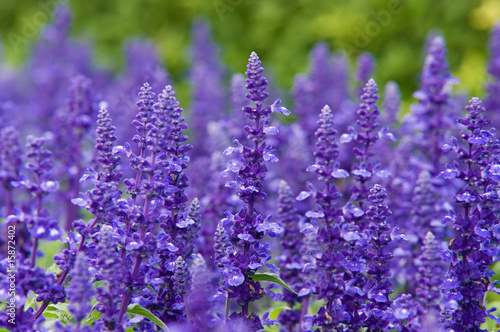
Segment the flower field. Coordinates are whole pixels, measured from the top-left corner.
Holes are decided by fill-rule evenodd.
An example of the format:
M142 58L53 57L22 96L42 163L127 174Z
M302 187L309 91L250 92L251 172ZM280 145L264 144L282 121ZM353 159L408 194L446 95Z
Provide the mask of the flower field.
M97 63L91 45L70 35L72 16L68 6L57 5L51 23L44 25L31 52L18 68L9 66L0 58L0 331L229 331L351 332L360 331L437 331L450 332L497 331L500 326L499 256L500 252L500 141L494 128L500 128L500 22L490 32L485 90L479 96L454 91L460 80L451 72L445 36L432 30L421 47L423 61L419 65L418 89L409 98L396 80L377 85L376 56L364 50L357 55L352 65L350 47L334 50L324 41L311 46L307 73L294 73L289 92L279 87L257 49L249 54L245 66L234 74L226 67L208 21L198 19L192 24L187 71L181 83L164 67L153 42L144 37L131 40L125 45L123 71L116 73ZM378 22L400 13L390 4L373 18ZM231 7L216 7L219 16L240 4L233 0ZM189 101L182 99L189 87Z

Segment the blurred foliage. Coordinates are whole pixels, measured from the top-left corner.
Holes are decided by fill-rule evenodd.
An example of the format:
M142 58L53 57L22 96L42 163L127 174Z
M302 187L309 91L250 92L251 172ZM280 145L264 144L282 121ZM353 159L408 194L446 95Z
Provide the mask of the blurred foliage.
M306 71L309 51L317 41L326 40L334 50L341 50L341 46L347 50L354 66L356 56L362 51L371 51L378 60L375 77L380 85L391 79L399 83L407 101L418 85L424 45L428 32L435 31L443 34L447 42L452 71L463 81L457 88L469 94L481 95L486 77L485 66L489 30L500 15L500 0L469 0L465 1L447 0L358 0L354 1L342 0L193 0L185 1L167 0L87 1L65 0L59 2L71 4L74 14L73 36L92 40L96 45L99 62L118 71L123 62L121 53L124 41L132 37L143 36L154 40L165 64L175 80L179 81L185 78L189 64L190 31L193 20L198 17L206 17L211 21L215 39L221 47L222 60L234 72L244 71L249 53L254 50L258 53L267 69L272 71L277 84L290 89L295 74ZM3 38L7 57L10 62L19 64L29 51L35 38L15 49L9 39L9 34L23 35L23 30L29 25L39 28L45 15L45 23L49 20L46 9L54 6L59 1L51 0L0 0L0 33ZM382 12L389 13L389 19L381 21Z

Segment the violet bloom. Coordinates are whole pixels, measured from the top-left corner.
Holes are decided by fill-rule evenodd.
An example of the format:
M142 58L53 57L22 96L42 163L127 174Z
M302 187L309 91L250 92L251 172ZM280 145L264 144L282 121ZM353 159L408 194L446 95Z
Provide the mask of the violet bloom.
M311 51L310 58L310 73L309 77L311 81L314 99L313 100L313 113L308 116L311 117L316 121L318 112L326 105L334 105L337 101L332 96L334 81L334 77L331 72L330 53L327 43L322 42L316 44ZM314 124L312 128L315 128Z
M97 135L95 147L97 151L97 160L99 164L99 168L95 170L89 166L89 173L85 174L79 181L92 180L93 188L84 193L80 193L79 197L72 200L72 203L91 212L95 216L87 224L82 220L77 220L73 222L73 226L76 232L80 233L80 245L77 250L75 233L69 232L66 241L69 245L69 248L64 249L61 253L55 256L56 261L62 270L69 270L72 266L76 255L76 251L87 251L85 240L100 230L95 225L102 224L111 224L116 217L122 213L118 204L122 191L118 189L121 173L117 171L120 158L114 150L115 132L115 127L111 125L111 120L107 110L101 109L98 116L96 133Z
M335 115L335 120L337 129L339 132L343 132L347 131L348 126L352 124L355 120L356 110L356 104L350 97L350 91L349 89L350 81L349 62L345 55L341 53L334 53L329 61L331 74L334 79L332 83L332 95L329 106L330 106ZM341 145L340 150L340 161L348 161L348 157L351 153L344 153L344 149Z
M175 319L183 320L189 309L179 305L172 278L175 272L175 264L180 255L185 262L193 249L193 241L199 228L199 213L196 206L189 212L186 204L188 200L185 191L189 184L185 171L189 164L188 152L192 149L191 145L185 143L188 138L184 132L187 128L179 103L171 86L167 86L158 97L158 101L153 105L150 88L144 85L139 104L140 114L136 122L138 130L142 135L137 135L135 139L141 149L141 155L133 155L133 164L138 171L136 179L126 180L131 189L140 184L140 190L133 190L141 195L129 200L129 216L132 220L136 214L141 218L133 220L133 224L140 225L139 234L135 233L131 235L140 245L136 247L129 243L128 249L135 257L134 265L132 269L132 282L139 289L144 280L155 280L155 292L142 292L139 298L140 303L146 307L158 311L158 316L165 322ZM155 222L165 231L156 231ZM153 261L158 262L158 268L152 265ZM139 202L143 202L138 207L135 202ZM129 301L131 294L127 295Z
M30 331L48 331L41 326L43 318L37 321L33 319L34 308L29 308L24 312L24 307L27 300L29 292L37 294L37 300L47 302L59 303L65 301L65 291L63 286L55 285L54 275L45 271L40 267L31 268L29 260L22 261L22 257L17 254L17 265L13 268L17 271L12 272L13 269L10 262L6 259L0 260L0 284L7 290L10 284L12 274L14 274L16 279L15 286L16 297L15 306L15 324L8 322L12 317L9 316L7 310L3 310L0 314L0 326L9 331L15 332ZM2 300L7 300L7 293L5 290L2 294Z
M3 213L0 214L2 216L10 215L13 211L14 202L12 181L16 181L19 180L21 164L21 157L22 153L19 141L19 133L14 127L8 126L9 127L2 128L0 132L0 182L3 188L4 192L5 201Z
M95 188L89 191L88 195L90 199L88 209L103 223L109 222L118 211L117 204L122 192L118 188L118 184L122 174L116 169L119 166L120 158L114 150L115 132L115 127L111 125L111 119L107 110L101 109L98 116L96 133L97 135L95 147L97 151L97 161L99 162L100 168L96 174L92 174L94 177L94 184Z
M249 304L265 295L260 283L250 278L261 267L266 266L271 268L275 266L265 263L270 259L268 243L260 242L266 232L271 236L278 236L280 229L277 224L269 222L270 216L266 216L257 209L256 203L263 201L267 196L264 190L263 183L267 169L265 162L276 162L277 158L273 154L274 150L266 144L267 135L277 134L277 128L270 126L270 112L277 112L289 114L288 110L279 106L279 99L271 105L263 106L268 94L265 90L268 83L262 74L263 70L261 63L256 53L252 51L247 67L246 75L247 99L253 102L255 106L246 106L243 110L248 118L252 121L252 125L246 125L244 129L248 135L248 146L234 139L235 147L228 147L224 153L228 155L235 154L238 158L232 161L224 173L234 173L234 180L227 182L226 186L237 189L237 194L246 206L235 216L227 212L228 216L224 223L232 226L232 238L238 243L238 247L234 246L228 251L227 262L224 266L222 284L226 290L229 298L235 298L241 307L241 312L231 314L229 324L236 324L241 320L250 327L249 331L255 331L262 328L260 318L254 313L249 314Z
M67 291L67 297L70 302L69 310L75 319L77 328L79 327L81 322L90 312L92 308L91 300L94 294L94 290L92 288L92 284L90 280L92 276L89 269L89 263L88 259L84 253L80 252L76 257L75 266L72 272L72 276L71 283Z
M364 52L360 54L357 60L357 64L356 79L358 83L358 89L356 92L357 95L361 95L363 92L363 86L373 75L375 67L375 60L372 54L368 52Z
M19 180L13 183L14 187L26 189L31 195L34 201L27 203L28 211L22 211L18 209L14 215L9 216L8 221L25 223L25 225L31 235L33 242L31 254L31 266L34 267L37 255L38 244L40 239L55 240L60 239L61 233L57 220L51 217L47 209L43 207L43 198L49 194L57 192L59 188L59 182L54 179L52 172L53 165L52 152L44 147L45 139L28 136L26 147L27 151L26 155L29 161L26 163L26 167L32 172L34 176L22 175Z
M283 250L281 255L277 259L281 266L280 276L288 285L294 289L302 289L305 285L302 270L306 262L304 258L304 250L305 245L304 236L300 231L300 224L299 226L300 217L295 207L296 202L290 187L286 182L282 180L279 185L278 208L278 218L284 230L281 241ZM280 313L279 320L281 325L291 330L301 323L301 310L284 310ZM289 292L284 292L284 299L292 309L296 303L304 302L295 294Z
M91 89L91 83L89 79L83 76L76 76L71 80L71 84L68 92L69 98L65 108L56 113L54 120L54 134L55 156L59 163L57 171L59 176L66 180L67 186L62 198L66 206L64 229L70 230L73 222L78 216L78 210L76 206L71 203L71 199L77 197L80 191L79 180L83 173L83 165L88 163L90 159L89 156L85 156L84 145L94 121L92 120L95 115L95 107L93 103Z
M55 9L53 22L42 29L33 51L30 54L26 68L26 77L30 78L29 86L33 97L27 105L23 105L23 110L35 116L23 120L29 122L35 132L43 132L52 128L54 112L63 105L67 92L67 85L71 78L81 74L91 76L91 61L92 48L82 43L71 40L69 36L72 21L70 7L58 4Z
M129 253L132 260L130 277L127 281L128 291L124 293L118 321L121 322L134 291L138 291L143 288L146 275L152 268L148 262L160 249L164 248L170 260L171 265L175 263L175 258L170 255L171 251L179 250L171 243L176 237L176 222L173 231L155 235L154 224L159 223L163 226L164 220L174 220L185 215L180 209L184 209L186 200L181 189L188 184L182 171L187 165L188 158L183 155L191 147L181 144L188 138L182 133L186 126L182 123L184 119L179 115L182 110L178 108L178 103L175 99L171 86L167 86L159 97L159 103L154 103L154 94L149 84L145 83L138 94L140 98L137 104L139 110L133 123L137 132L133 139L139 149L138 154L133 153L128 143L122 148L130 158L130 165L137 173L135 178L127 179L124 182L131 197L120 203L126 211L124 218L125 226L125 234L122 238L123 249L121 255L122 260L126 257L125 252ZM180 194L181 200L176 207L176 211L170 208L171 215L162 213L162 206L171 207L172 193L174 197ZM169 266L167 261L162 267ZM174 198L174 204L178 202Z
M294 99L294 113L297 114L298 122L303 129L305 131L309 133L315 129L317 118L315 115L313 106L314 104L313 85L310 79L307 75L301 74L295 77L293 85L292 95Z
M213 324L211 321L215 314L214 312L217 311L217 306L213 306L213 302L209 299L212 295L211 284L211 272L209 272L205 259L199 254L194 254L190 269L192 277L191 287L188 291L189 295L188 299L190 311L188 317L190 317L192 325L188 326L191 328L205 331L210 329Z
M452 77L446 58L445 40L439 36L433 36L428 40L427 52L421 78L421 88L413 94L419 100L418 104L411 105L411 114L405 119L404 128L415 132L413 136L413 144L420 149L427 163L432 167L431 174L436 175L442 162L442 157L441 148L444 143L444 138L454 126L454 114L451 114L451 85L457 83L457 79Z
M123 270L122 260L117 249L118 243L116 238L116 234L111 226L103 225L99 233L98 244L96 250L98 255L95 264L97 271L96 279L103 281L105 286L96 288L96 297L98 301L96 309L102 313L101 317L107 329L112 330L116 329L120 324L119 316L120 312L118 305L127 307L129 303L120 302L121 297L126 293L123 285L126 275Z
M393 81L390 81L386 83L384 91L383 110L381 122L384 124L393 128L398 121L398 116L401 109L401 93L399 87L397 83Z
M154 108L164 112L168 130L165 136L165 145L163 151L170 159L170 164L163 176L163 182L165 186L165 190L162 205L171 213L168 217L160 223L166 234L169 234L179 250L178 254L182 255L186 260L189 253L189 244L184 242L183 237L188 233L194 234L199 229L199 225L193 219L189 218L186 204L188 200L185 191L189 184L186 170L189 164L190 158L188 154L192 149L192 145L184 143L189 139L185 132L188 127L182 114L183 109L179 107L179 103L175 97L175 93L171 86L167 86L159 96Z
M241 203L234 194L225 187L225 179L220 175L227 165L227 161L222 152L214 152L211 157L210 167L209 168L212 175L209 181L205 184L207 191L207 195L202 198L201 203L203 207L202 214L201 233L199 238L200 244L197 251L209 262L210 269L215 268L214 262L217 262L216 256L214 256L215 243L214 242L214 237L220 221L224 216L224 211L229 210L236 210ZM210 259L212 256L214 260Z
M191 287L191 277L189 269L187 264L180 255L175 262L175 268L174 273L172 277L173 283L173 290L176 295L176 303L173 307L177 309L185 308L187 311L187 297L189 294ZM187 319L190 320L189 312L186 312Z
M217 48L214 44L210 35L210 27L206 22L198 21L193 25L192 67L191 71L192 93L192 103L190 108L191 122L194 134L193 153L194 156L205 156L211 153L211 146L207 145L206 137L207 135L207 124L211 121L216 121L221 119L225 113L227 108L226 101L226 87L224 86L225 70L218 58L218 52ZM197 170L203 172L203 169Z
M392 301L391 307L393 314L393 320L388 327L399 332L410 332L433 331L437 332L442 330L436 316L430 313L425 314L420 304L417 300L413 299L411 295L405 294L401 294Z
M390 140L395 140L394 135L385 127L378 131L377 130L380 126L378 121L379 109L376 103L379 99L377 86L374 80L370 79L363 89L363 93L360 97L362 101L357 112L358 118L356 122L359 132L350 126L348 133L344 133L340 138L340 143L348 143L355 140L356 145L353 149L355 158L360 162L353 164L351 172L355 177L355 184L352 188L351 200L344 209L348 218L360 218L363 214L363 205L369 194L367 183L375 176L383 178L389 175L385 170L381 169L381 164L374 161L375 152L373 146L381 137Z
M499 128L500 117L496 114L500 111L500 22L497 22L491 31L491 35L489 45L490 57L487 70L492 79L486 86L487 98L485 101L485 107L488 111L493 122L493 127Z
M341 103L336 90L336 84L332 70L332 64L330 60L330 52L326 43L317 43L312 50L310 54L310 68L308 76L302 75L297 76L294 83L293 94L295 102L294 108L298 117L298 122L302 128L308 135L308 141L310 145L314 144L315 138L313 134L315 129L318 115L322 108L326 105L336 105ZM340 83L343 77L338 77Z
M428 232L425 237L422 252L419 258L420 264L418 267L417 285L418 285L416 292L422 306L431 311L437 311L439 302L441 295L440 287L441 287L445 273L445 271L441 257L441 243L435 237L432 232Z
M345 320L344 309L341 305L340 300L345 294L345 286L343 278L343 256L341 252L343 241L341 233L342 215L342 210L335 207L336 202L343 196L335 185L336 179L349 177L349 173L341 168L337 160L338 154L338 145L335 141L336 131L334 127L333 115L329 107L325 106L321 112L318 127L315 133L317 140L315 152L315 163L309 167L308 171L316 173L318 180L323 183L323 187L320 191L309 184L310 190L306 192L301 192L297 199L301 200L311 196L315 197L316 209L306 212L306 217L310 218L318 225L317 240L324 249L316 262L318 267L322 272L316 283L316 290L319 299L327 301L314 318L315 324L323 328L336 328Z
M67 275L74 265L78 252L83 252L94 260L98 255L93 242L84 241L90 237L96 237L95 233L99 232L98 227L95 227L98 223L111 224L113 219L120 214L120 209L118 206L118 199L122 192L117 188L121 173L117 172L116 168L119 162L119 158L114 151L113 147L113 143L115 139L114 133L115 129L111 124L111 120L107 111L102 108L99 113L98 120L96 146L98 157L98 161L101 167L97 172L90 167L90 174L83 175L82 180L90 178L93 182L95 188L88 190L85 194L81 193L79 197L72 200L73 203L88 210L96 216L89 221L88 225L82 220L77 220L73 223L75 231L80 234L76 236L74 232L69 232L67 237L61 241L68 244L68 248L63 249L62 252L54 256L54 260L62 271L62 273L57 281L57 285L62 285ZM43 304L36 312L33 317L38 318L46 308L48 304Z
M197 243L198 233L201 228L201 224L202 216L200 203L198 199L194 198L190 205L188 209L186 222L181 226L187 226L184 232L182 232L180 236L181 236L184 242L184 256L189 257L194 251L195 247L200 247L194 245Z
M391 305L389 297L394 291L389 280L391 274L389 262L392 257L392 253L388 253L387 247L393 236L394 231L387 221L387 217L392 213L384 202L387 197L386 189L376 183L370 190L370 194L368 198L371 202L371 204L366 211L366 216L368 220L368 225L371 235L369 246L370 251L368 255L367 273L373 277L365 284L369 301L366 307L367 318L364 325L368 331L379 331L385 329L392 320L392 314L389 309Z
M495 273L488 269L499 254L500 225L496 207L499 203L498 195L500 166L497 156L500 152L500 144L495 135L495 129L486 129L490 122L482 114L485 110L478 98L472 98L466 108L468 114L457 122L467 128L460 133L466 147L461 146L456 138L452 138L452 144L447 144L442 148L446 152L453 150L459 155L453 166L448 164L446 169L438 175L445 179L460 179L463 183L463 187L459 189L454 198L458 208L442 220L454 223L455 237L449 244L451 250L446 257L450 265L442 286L443 296L440 304L445 320L445 327L457 332L468 331L479 331L487 316L493 318L489 310L485 310L483 302L486 291L496 291L494 282L490 284L489 280Z
M135 108L137 95L137 86L141 85L145 82L149 82L153 91L157 96L165 86L171 83L171 79L165 69L154 45L151 41L147 40L134 39L126 43L123 51L125 58L124 71L113 83L109 85L109 90L106 95L112 117L117 120L117 143L123 144L136 134L135 126L129 126L136 116Z

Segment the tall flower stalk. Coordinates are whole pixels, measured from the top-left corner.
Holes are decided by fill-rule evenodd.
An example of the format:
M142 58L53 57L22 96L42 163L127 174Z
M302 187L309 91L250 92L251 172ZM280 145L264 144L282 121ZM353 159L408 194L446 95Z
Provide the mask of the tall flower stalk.
M458 122L467 128L460 133L465 146L460 145L456 138L452 138L452 144L448 144L443 147L444 152L454 150L458 156L456 161L438 175L445 179L459 179L464 184L453 197L458 208L451 211L444 221L452 222L456 237L449 243L450 251L447 261L450 265L442 286L443 296L441 303L442 313L446 319L444 327L458 332L473 331L486 331L479 328L487 317L493 318L489 310L485 310L483 303L486 291L496 291L494 282L489 282L494 272L488 269L499 254L500 225L498 217L498 207L500 203L497 192L500 182L500 164L497 156L500 151L500 144L495 135L495 129L486 129L490 123L483 115L485 109L478 98L472 98L466 108L468 114Z
M233 326L241 322L247 326L248 331L256 331L262 328L261 320L255 312L250 312L250 303L259 299L264 295L264 291L259 283L250 277L261 267L275 268L266 262L272 257L268 254L269 244L261 241L266 232L272 236L276 236L279 230L277 225L269 221L271 216L265 216L258 208L257 203L262 202L267 196L263 184L267 169L265 162L278 162L277 158L273 154L274 150L266 143L267 135L272 135L278 132L277 128L270 126L270 113L274 111L289 114L288 110L278 106L279 100L271 105L263 106L268 94L265 90L268 83L262 74L263 70L261 63L256 53L252 52L247 66L246 77L246 87L248 91L246 98L253 102L253 105L244 107L243 110L252 123L244 127L248 140L248 146L234 139L235 147L230 147L225 150L225 155L236 154L237 159L232 161L226 171L234 174L234 180L227 182L226 186L238 189L236 193L245 206L235 215L227 212L228 217L222 221L221 228L230 225L232 230L231 235L237 245L223 244L229 248L225 251L227 257L222 261L223 271L222 286L227 293L228 299L234 298L241 307L241 311L232 313L229 317L229 323Z
M344 320L341 299L345 293L345 286L343 278L343 257L341 250L343 243L341 229L343 220L342 211L335 206L337 201L343 196L334 183L340 178L345 178L349 176L348 172L340 168L340 164L337 159L339 154L338 145L335 140L336 131L334 127L333 114L327 104L321 111L318 123L318 128L315 133L317 140L315 152L315 163L308 167L308 171L316 173L318 180L322 183L323 189L316 189L309 183L310 190L299 195L297 199L301 200L311 196L315 197L316 209L307 212L306 217L310 218L318 225L317 240L324 249L316 262L321 271L315 286L315 292L318 293L318 298L324 300L325 304L319 311L314 319L316 325L324 329L330 329L337 328Z

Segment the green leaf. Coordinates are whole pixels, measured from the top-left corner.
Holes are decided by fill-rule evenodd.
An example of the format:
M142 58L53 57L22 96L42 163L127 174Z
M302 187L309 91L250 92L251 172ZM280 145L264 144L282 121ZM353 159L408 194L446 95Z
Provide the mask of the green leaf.
M151 312L148 310L140 306L140 305L136 303L134 304L130 304L127 309L127 313L143 316L153 322L160 327L163 331L168 332L170 331L166 325L157 317Z
M36 295L30 295L34 292L30 291L27 296L26 303L25 301L24 309L25 311L29 308L33 307L34 308L35 303Z
M43 315L46 318L56 319L56 321L59 317L56 313L52 312L44 312Z
M98 281L96 282L92 285L92 289L95 289L102 286L104 287L105 286L104 281L100 280L102 281Z
M52 318L56 318L60 321L63 322L67 322L71 319L72 315L69 313L69 309L68 307L69 303L59 303L57 304L53 304L49 305L44 313L45 317L45 313L49 314L51 319ZM56 314L56 317L51 316Z
M91 325L97 321L98 320L99 320L102 314L102 313L96 310L93 310L91 316L86 319L85 322L86 324Z
M151 285L147 285L146 287L151 290L154 294L159 295L157 293Z
M273 273L265 272L261 273L257 273L253 275L248 276L256 281L265 281L275 283L285 288L295 294L298 294L294 290L289 287L279 276Z
M61 272L62 272L62 271L56 263L53 264L47 268L46 272L51 272L52 274L57 275Z
M50 305L54 307L58 310L64 313L69 316L71 315L69 309L69 303L59 303L55 304Z

